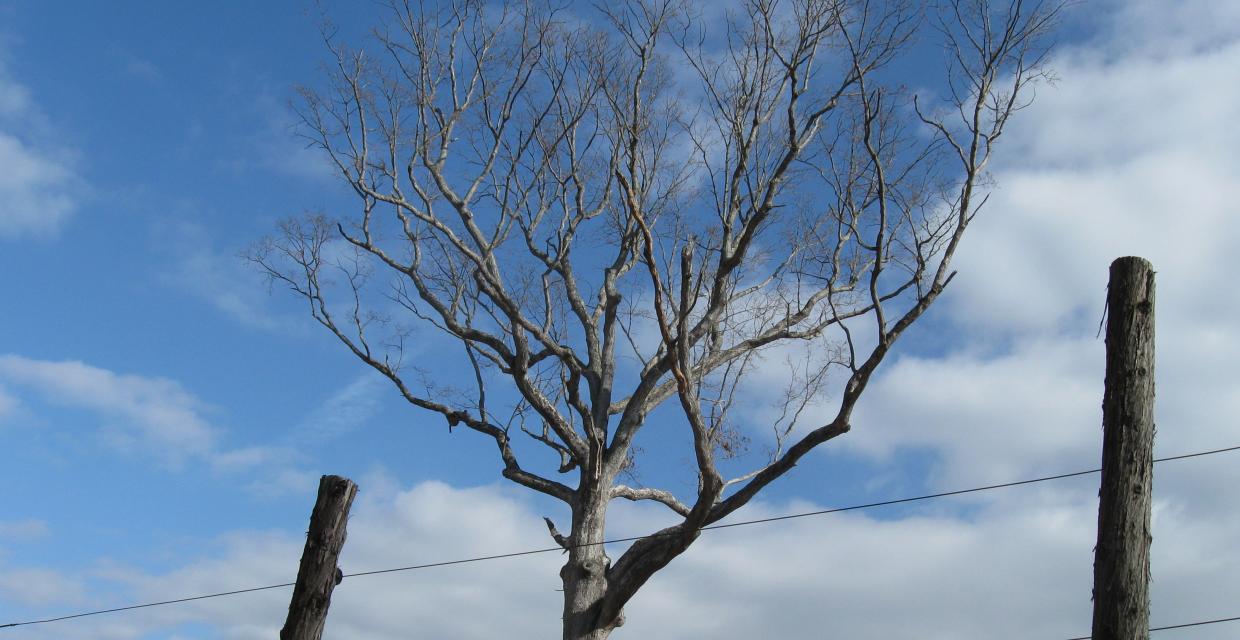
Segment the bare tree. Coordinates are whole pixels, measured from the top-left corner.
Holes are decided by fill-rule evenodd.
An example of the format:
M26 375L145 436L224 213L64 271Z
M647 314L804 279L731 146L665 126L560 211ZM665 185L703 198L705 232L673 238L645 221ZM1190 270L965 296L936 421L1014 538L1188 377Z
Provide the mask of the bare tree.
M563 638L604 639L623 622L622 609L643 584L691 545L702 529L739 509L815 447L849 431L851 413L882 360L952 281L951 260L985 197L987 162L1010 117L1028 103L1028 86L1044 75L1045 37L1058 8L1020 1L952 0L929 12L912 0L742 0L725 15L697 15L689 2L646 0L598 4L588 16L540 3L426 2L393 2L386 20L364 47L347 48L326 28L332 63L325 88L302 90L299 112L310 140L324 151L357 197L358 213L338 221L320 215L288 222L250 256L272 277L309 301L310 313L356 356L389 379L408 402L495 441L504 478L564 502L572 512L567 535L547 521L554 539L565 548ZM688 491L620 483L641 457L636 438L657 408L661 431L686 429L697 489ZM613 564L603 551L608 504L618 498L655 501L675 513L676 523L632 544ZM469 388L454 387L405 360L405 342L427 328L459 340ZM930 99L892 84L892 62L915 45L922 54L937 42L945 53L946 76ZM746 376L778 354L796 351L782 392L766 415L737 405L757 397Z

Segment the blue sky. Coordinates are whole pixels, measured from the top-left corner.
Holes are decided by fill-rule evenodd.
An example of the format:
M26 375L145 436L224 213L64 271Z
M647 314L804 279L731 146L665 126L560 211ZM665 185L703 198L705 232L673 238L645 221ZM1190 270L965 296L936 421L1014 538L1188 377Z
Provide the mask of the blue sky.
M268 288L237 256L287 216L348 205L346 190L295 136L287 103L296 84L315 81L325 57L308 3L52 3L0 0L0 480L0 623L292 580L318 475L335 472L360 481L344 569L357 571L548 546L540 517L553 508L498 479L494 445L409 408L311 322L297 301ZM1103 344L1095 338L1109 260L1128 253L1147 256L1159 271L1159 454L1167 455L1240 444L1239 298L1227 267L1240 250L1240 127L1240 15L1230 2L1096 2L1073 10L1053 66L1060 76L1015 123L994 168L998 189L961 251L954 287L878 377L848 436L830 444L740 516L749 518L1088 468L1098 461ZM842 637L972 638L1062 638L1087 632L1095 486L1087 479L887 512L876 511L710 534L645 588L616 637L818 637L825 623ZM328 630L342 637L384 639L422 628L426 637L547 637L555 634L559 557L539 557L349 581L338 592ZM1240 467L1225 454L1157 468L1154 624L1240 615L1240 514L1234 492ZM2 638L270 638L283 619L288 593L277 591L0 632ZM644 533L663 516L658 511L620 503L612 520L616 536ZM347 34L364 29L370 3L331 8ZM416 355L435 364L460 359L451 345L428 340ZM1234 637L1235 628L1219 625L1191 631L1195 639Z

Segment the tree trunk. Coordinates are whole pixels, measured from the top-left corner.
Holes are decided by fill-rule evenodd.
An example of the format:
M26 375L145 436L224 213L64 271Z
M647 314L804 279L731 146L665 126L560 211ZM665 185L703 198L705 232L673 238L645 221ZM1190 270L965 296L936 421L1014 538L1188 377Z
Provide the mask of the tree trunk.
M564 588L563 640L606 640L614 629L624 623L622 615L615 616L610 620L601 619L602 602L607 592L610 561L603 546L607 501L605 497L590 493L574 504L568 560L560 572Z
M1103 411L1104 442L1097 541L1094 570L1094 611L1092 637L1096 640L1148 640L1152 478L1154 429L1153 410L1154 386L1154 271L1148 262L1138 257L1118 258L1111 266L1107 303L1109 316L1106 332L1106 372Z

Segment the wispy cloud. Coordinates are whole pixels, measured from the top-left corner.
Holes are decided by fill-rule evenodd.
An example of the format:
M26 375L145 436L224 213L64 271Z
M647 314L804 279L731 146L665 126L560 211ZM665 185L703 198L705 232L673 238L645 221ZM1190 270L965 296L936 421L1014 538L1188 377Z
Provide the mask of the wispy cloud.
M170 268L159 276L163 282L203 300L230 318L247 327L272 331L289 331L300 324L296 319L280 315L274 310L268 288L261 275L238 255L239 251L230 252L217 248L210 233L202 226L194 223L166 224L156 231L165 249Z
M11 78L4 67L0 65L0 118L9 119L14 119L33 110L33 103L28 89Z
M331 185L340 178L336 168L324 153L300 134L297 117L288 106L269 89L258 93L249 106L255 126L247 135L243 143L245 152L225 163L223 168L238 173L247 173L259 171L316 183Z
M155 83L163 80L164 74L157 64L119 47L115 47L113 51L119 60L122 70L128 75L150 83Z
M329 441L345 435L361 426L378 412L383 393L388 391L385 381L372 372L367 371L327 398L311 412L297 430L297 437L299 441L309 440L319 442Z
M38 412L40 403L84 411L89 416L83 426L110 449L147 458L170 470L179 470L192 462L224 477L241 478L247 491L260 498L274 498L313 489L317 476L302 469L305 455L290 447L277 445L227 446L225 442L227 433L208 418L212 408L177 382L169 379L119 373L78 361L46 361L10 354L0 356L0 381L12 389L10 393L25 392L29 397L22 405L25 411ZM0 401L8 400L16 407L20 396L0 394Z
M285 498L289 496L304 495L314 492L318 484L320 475L314 472L291 466L278 466L271 469L266 469L258 478L246 485L247 491L253 496L264 499L272 499Z
M0 592L7 601L29 606L40 606L52 604L60 604L64 606L80 605L87 601L86 586L82 581L62 572L43 568L22 568L9 570L0 570Z
M40 519L31 519L0 521L0 540L14 540L21 541L37 539L46 536L49 530L47 523Z
M29 90L11 75L0 51L0 167L4 168L0 173L0 240L22 237L49 237L55 235L80 206L85 185L75 170L75 151L52 135Z
M111 442L123 448L157 451L171 464L179 464L189 457L207 455L214 450L218 437L217 430L201 415L206 405L175 382L167 379L116 373L78 361L43 361L10 354L0 356L0 378L10 385L29 389L51 404L87 410L98 414Z
M91 418L85 423L104 443L117 450L147 456L170 468L180 468L191 461L206 464L214 473L229 474L247 473L255 476L254 491L266 495L283 494L304 486L304 476L295 468L299 457L292 449L276 446L246 446L233 448L223 445L225 432L208 419L211 408L179 383L170 379L118 373L78 361L46 361L10 354L0 356L0 381L13 389L24 391L46 404L85 411Z
M0 386L0 420L11 414L18 408L20 404L17 398L5 390L3 386Z

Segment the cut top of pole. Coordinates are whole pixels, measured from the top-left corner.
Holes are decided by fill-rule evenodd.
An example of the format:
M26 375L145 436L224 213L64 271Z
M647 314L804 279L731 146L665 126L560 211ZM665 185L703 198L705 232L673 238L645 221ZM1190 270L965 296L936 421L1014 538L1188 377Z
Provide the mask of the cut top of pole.
M345 542L349 509L357 491L357 485L347 478L331 475L321 476L317 499L312 512L306 541L289 607L288 617L280 635L280 640L321 640L333 589L340 581L341 574L336 562Z

